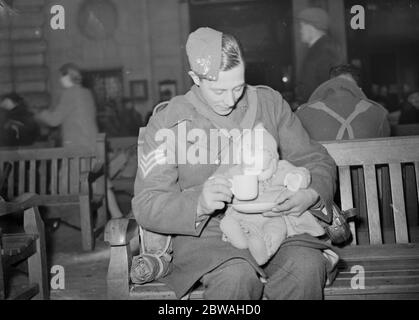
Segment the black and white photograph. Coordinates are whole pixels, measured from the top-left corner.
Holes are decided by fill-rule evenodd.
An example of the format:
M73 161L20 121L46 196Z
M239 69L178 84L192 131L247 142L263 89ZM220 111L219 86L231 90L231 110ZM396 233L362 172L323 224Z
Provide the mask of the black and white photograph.
M223 316L261 318L278 308L270 300L419 300L419 0L0 0L0 300L136 300L151 303L145 314L153 318Z

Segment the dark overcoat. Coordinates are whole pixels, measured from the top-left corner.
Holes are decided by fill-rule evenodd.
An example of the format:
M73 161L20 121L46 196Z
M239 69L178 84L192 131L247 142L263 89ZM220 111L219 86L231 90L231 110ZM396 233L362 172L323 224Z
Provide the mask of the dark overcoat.
M243 258L250 262L260 274L264 275L263 270L259 268L247 250L236 249L229 243L222 241L222 233L219 227L220 215L198 219L197 214L198 199L205 181L214 174L218 167L217 161L209 164L175 163L158 161L159 157L157 151L163 140L156 141L156 136L165 132L159 129L170 129L176 135L174 153L181 153L181 145L185 138L179 129L183 124L187 130L200 129L209 137L211 129L216 129L225 124L226 129L239 128L262 122L278 143L281 157L298 166L303 166L310 170L312 177L311 187L318 192L321 198L321 207L328 210L314 211L321 220L331 222L331 204L335 189L336 170L335 163L323 146L311 140L299 120L292 112L288 104L278 92L266 87L247 87L246 92L230 116L224 117L216 115L201 97L198 89L194 86L186 95L173 98L167 107L153 116L150 120L145 131L144 139L142 168L138 170L134 188L135 195L132 202L134 214L140 225L151 231L173 235L173 269L169 275L163 279L175 292L178 297L182 297L202 276L224 262L234 258ZM201 139L186 142L188 151L192 148L208 150L210 143L203 143ZM166 152L172 147L166 144ZM151 159L156 155L156 164ZM207 155L213 159L214 155Z
M333 39L327 35L325 35L316 42L308 50L304 58L296 90L296 97L299 104L306 103L311 95L318 86L330 78L329 74L332 67L340 65L344 62L343 56L340 45Z

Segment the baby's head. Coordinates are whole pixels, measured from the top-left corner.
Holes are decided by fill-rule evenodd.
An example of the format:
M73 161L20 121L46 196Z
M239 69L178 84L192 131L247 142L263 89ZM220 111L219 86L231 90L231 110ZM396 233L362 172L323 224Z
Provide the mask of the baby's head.
M264 181L268 179L273 175L277 168L277 164L279 157L277 149L277 143L271 134L264 128L262 124L257 124L254 129L249 132L245 133L242 139L242 154L241 152L243 170L245 174L257 174L260 181Z

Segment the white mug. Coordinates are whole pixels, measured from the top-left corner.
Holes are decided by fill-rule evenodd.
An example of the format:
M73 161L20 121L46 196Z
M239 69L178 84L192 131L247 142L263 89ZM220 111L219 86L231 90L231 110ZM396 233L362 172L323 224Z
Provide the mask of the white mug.
M258 195L258 175L236 175L231 179L232 187L231 189L236 199L244 201L247 200L254 200Z

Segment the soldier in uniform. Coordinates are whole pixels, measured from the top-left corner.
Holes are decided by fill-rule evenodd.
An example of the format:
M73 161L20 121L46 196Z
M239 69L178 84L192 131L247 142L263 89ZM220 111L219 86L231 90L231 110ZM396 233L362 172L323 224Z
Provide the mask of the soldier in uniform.
M288 104L277 91L267 87L245 85L245 65L241 49L234 37L209 28L200 28L189 35L186 48L191 70L189 74L195 83L185 95L174 97L165 108L152 116L144 134L143 154L139 161L132 203L134 215L141 226L150 231L173 236L173 259L170 273L162 279L181 299L198 281L204 285L204 299L260 299L264 296L270 299L322 299L323 289L333 265L323 252L331 248L325 242L311 236L301 235L287 239L276 254L266 265L259 267L248 251L235 248L229 243L223 241L219 224L227 205L232 200L231 183L227 179L214 175L220 164L219 157L224 144L216 144L216 148L201 137L210 137L212 129L227 135L227 145L231 142L228 132L234 129L252 129L256 123L262 122L278 143L281 157L298 166L305 166L313 176L309 188L295 192L286 192L277 198L277 205L269 215L299 215L308 210L318 219L331 224L331 206L335 188L335 163L324 148L319 144L311 140L299 120L292 112ZM191 162L181 158L191 150L195 150L208 161ZM174 139L161 140L162 133L173 132ZM175 164L168 160L169 148L176 156ZM187 134L182 133L181 127L186 128Z
M388 119L388 113L386 109L377 103L367 98L356 82L357 72L353 66L349 65L342 65L331 69L331 79L320 85L314 92L307 103L299 107L296 113L304 127L313 139L317 141L357 139L384 137L390 136L390 125Z

